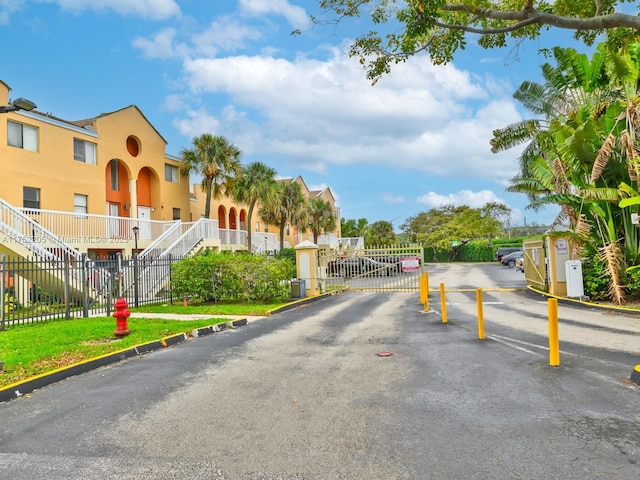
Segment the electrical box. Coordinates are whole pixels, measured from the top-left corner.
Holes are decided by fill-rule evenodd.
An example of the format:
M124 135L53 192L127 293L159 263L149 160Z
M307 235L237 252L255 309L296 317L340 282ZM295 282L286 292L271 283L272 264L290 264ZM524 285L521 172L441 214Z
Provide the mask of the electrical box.
M584 288L582 270L582 265L580 260L570 260L565 262L566 283L567 291L567 297L580 297L584 296Z
M301 279L295 279L291 281L291 298L306 298L306 284L305 280Z

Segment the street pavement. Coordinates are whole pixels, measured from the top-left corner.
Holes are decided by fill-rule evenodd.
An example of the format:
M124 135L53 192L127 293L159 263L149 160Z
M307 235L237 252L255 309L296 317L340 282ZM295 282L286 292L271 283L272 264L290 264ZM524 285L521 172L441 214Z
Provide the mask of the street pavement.
M560 366L550 367L546 325L547 299L524 289L522 274L496 265L470 265L428 266L432 289L445 284L448 322L443 324L439 292L432 291L427 312L413 293L348 293L323 299L276 315L251 321L246 326L189 341L60 382L21 398L0 404L3 428L0 434L0 478L25 479L446 479L638 479L640 447L640 389L628 380L632 369L639 360L640 330L637 314L560 303ZM475 288L483 287L486 340L478 340Z

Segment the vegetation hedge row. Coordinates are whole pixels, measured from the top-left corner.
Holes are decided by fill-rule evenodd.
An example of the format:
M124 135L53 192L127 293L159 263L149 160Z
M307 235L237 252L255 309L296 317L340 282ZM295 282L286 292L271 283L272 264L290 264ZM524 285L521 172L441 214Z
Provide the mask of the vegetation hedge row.
M215 253L208 251L193 257L182 259L173 267L171 277L173 295L179 298L186 298L198 302L207 302L225 300L231 301L266 302L276 299L289 297L290 281L295 275L295 265L289 258L283 257L269 258L262 256L243 253Z
M522 248L523 242L523 238L515 238L513 239L493 240L491 243L486 239L470 241L459 245L452 245L450 249L444 250L438 250L428 247L424 247L424 258L426 262L449 262L453 261L464 262L491 262L495 261L497 249L501 247L518 247Z

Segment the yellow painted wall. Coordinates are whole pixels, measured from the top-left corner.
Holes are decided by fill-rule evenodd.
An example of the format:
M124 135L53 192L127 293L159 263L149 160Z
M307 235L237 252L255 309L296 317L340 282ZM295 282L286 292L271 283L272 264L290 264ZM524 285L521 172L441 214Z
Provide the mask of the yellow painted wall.
M182 222L195 221L204 214L205 195L196 184L191 191L189 177L180 175L177 183L165 180L165 163L180 169L181 161L166 154L166 141L135 105L82 122L83 127L37 112L12 112L0 115L0 197L19 208L23 205L23 186L40 188L40 209L70 212L74 210L74 194L88 195L88 214L107 215L108 167L110 160L117 159L121 165L120 195L109 195L113 202L121 204L120 215L134 217L138 215L131 206L137 203L137 186L139 172L144 171L142 176L149 186L152 220L173 220L173 208L179 208ZM247 220L247 206L235 204L230 197L212 199L211 218L218 219L218 210L221 205L226 214L219 228L230 228L229 215L233 208L238 212L236 229L256 231L256 222L259 222L259 232L265 232L265 225L259 215L260 205L256 206L250 226ZM7 124L9 120L38 128L38 152L7 146ZM74 160L74 137L96 144L96 164L92 165ZM6 105L10 97L10 87L0 79L0 105ZM335 207L335 200L329 189L322 191L322 198ZM308 199L310 192L301 176L295 179L301 186ZM295 227L291 227L287 240L294 246ZM133 138L138 148L133 150L127 144L129 136ZM267 226L268 233L279 233L275 226ZM148 195L144 195L143 204L149 204ZM339 217L336 233L339 237Z

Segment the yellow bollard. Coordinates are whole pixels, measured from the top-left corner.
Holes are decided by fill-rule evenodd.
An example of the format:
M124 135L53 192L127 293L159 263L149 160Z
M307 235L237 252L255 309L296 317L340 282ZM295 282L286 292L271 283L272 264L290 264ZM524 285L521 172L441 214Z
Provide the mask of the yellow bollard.
M558 300L554 298L550 298L548 301L549 333L549 350L550 366L560 366L559 345L558 322Z
M424 311L428 311L429 309L429 287L428 272L425 271L424 274L425 295L424 304Z
M446 300L445 295L445 288L444 283L440 283L440 295L441 299L442 319L442 323L445 324L447 323Z
M481 341L485 338L484 325L483 309L482 296L482 289L477 289L476 292L477 307L478 317L478 337Z
M425 295L426 297L424 286L425 288L424 281L424 276L420 274L419 279L419 285L420 299L420 303L424 305L425 299Z

